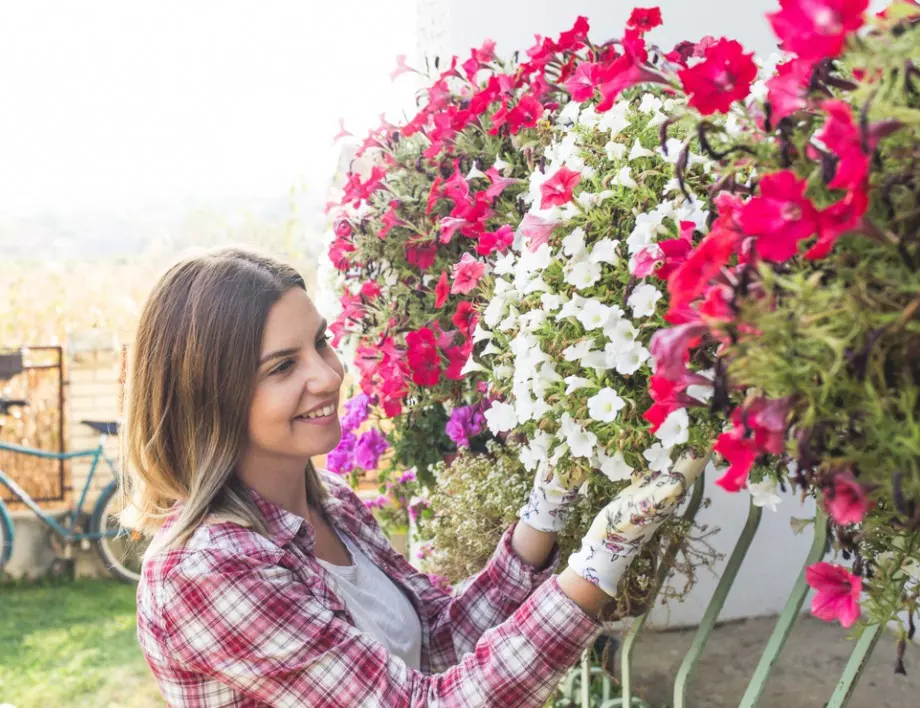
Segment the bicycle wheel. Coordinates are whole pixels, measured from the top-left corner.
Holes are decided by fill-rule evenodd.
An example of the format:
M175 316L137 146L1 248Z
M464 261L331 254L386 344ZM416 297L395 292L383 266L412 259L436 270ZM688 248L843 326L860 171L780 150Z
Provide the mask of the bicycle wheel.
M12 553L13 537L13 527L12 520L4 504L0 500L0 573L10 559Z
M97 502L90 523L90 532L104 534L96 543L97 550L107 569L118 579L127 583L135 583L139 581L144 553L150 541L140 533L122 527L118 516L121 510L121 501L116 482L112 482L104 489Z

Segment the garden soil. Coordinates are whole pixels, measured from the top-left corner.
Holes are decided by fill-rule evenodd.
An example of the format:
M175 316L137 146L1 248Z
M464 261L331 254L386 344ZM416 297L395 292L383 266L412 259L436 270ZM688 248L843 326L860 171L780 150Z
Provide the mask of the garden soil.
M773 671L758 708L822 708L832 693L854 644L839 626L827 624L808 616L801 616L798 621ZM691 682L688 695L690 708L737 708L750 677L775 623L775 618L761 618L720 625L715 629ZM920 708L920 645L908 645L904 660L908 676L895 675L896 639L888 634L879 641L848 708ZM693 629L662 632L645 631L636 647L634 681L638 691L655 708L671 705L671 688L680 663L693 638Z

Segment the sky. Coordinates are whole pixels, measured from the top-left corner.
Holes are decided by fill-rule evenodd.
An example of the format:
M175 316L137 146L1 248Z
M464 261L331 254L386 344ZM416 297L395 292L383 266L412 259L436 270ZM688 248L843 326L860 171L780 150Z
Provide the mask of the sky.
M367 130L385 109L394 117L412 101L413 81L405 75L392 84L389 75L400 52L412 55L415 45L414 1L216 0L85 0L81 2L32 0L0 3L0 218L19 217L44 210L126 213L143 206L184 199L257 198L286 195L294 183L324 184L335 161L332 137L338 130L337 118L344 115L347 127Z

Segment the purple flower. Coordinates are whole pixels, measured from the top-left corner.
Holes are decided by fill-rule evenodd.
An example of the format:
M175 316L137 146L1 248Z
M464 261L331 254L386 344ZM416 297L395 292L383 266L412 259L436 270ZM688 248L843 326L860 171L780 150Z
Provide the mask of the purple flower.
M329 471L341 475L349 473L355 469L355 451L357 440L356 436L349 432L343 435L341 440L337 447L328 453L326 459L326 466Z
M350 432L354 430L367 420L369 411L369 405L370 399L366 394L362 393L346 402L344 406L346 411L340 421L343 432Z
M482 433L485 422L481 403L454 408L445 429L446 433L459 448L470 447L469 437L474 437Z
M417 477L415 471L410 469L406 471L401 475L397 481L397 484L404 484L417 481Z
M360 467L366 470L371 470L376 468L380 457L388 447L387 439L384 436L378 429L374 428L364 433L358 441L355 447L355 460Z
M388 505L390 501L389 498L383 495L379 495L378 497L372 500L365 500L364 505L369 509L377 509L382 508Z

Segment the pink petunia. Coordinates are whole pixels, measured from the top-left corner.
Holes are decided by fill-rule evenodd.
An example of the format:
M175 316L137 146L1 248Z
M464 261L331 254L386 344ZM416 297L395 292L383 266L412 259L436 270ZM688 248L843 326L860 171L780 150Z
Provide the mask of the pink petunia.
M470 253L464 253L461 258L460 262L453 266L453 283L450 292L453 294L467 294L474 289L485 274L485 264L477 260Z
M782 50L797 53L800 57L816 60L837 57L842 50L847 36L861 27L864 21L863 15L869 4L869 0L780 0L780 10L766 15L775 33L781 41Z
M447 300L449 291L448 282L448 275L446 271L443 271L435 288L435 308L439 309L444 306Z
M528 239L528 248L531 252L535 252L542 244L547 243L552 232L561 222L557 220L546 219L529 213L524 216L519 228L524 237Z
M555 206L561 206L571 201L574 189L581 180L581 174L562 165L556 173L542 184L540 188L542 198L540 208L545 209Z
M840 525L855 524L861 523L870 506L869 501L862 486L857 483L852 473L847 471L839 473L834 477L832 486L826 491L824 505L828 513L835 523Z
M704 115L727 112L734 102L746 98L757 75L757 68L753 58L753 53L745 53L741 44L736 41L722 38L705 50L704 61L677 72L683 87L689 98L688 103L699 110Z
M762 258L775 262L784 262L797 254L799 242L816 234L819 229L819 217L817 209L805 195L806 181L797 177L790 169L765 175L758 184L760 193L744 204L739 216L740 225L745 234L756 237L756 251Z
M812 613L818 618L828 622L838 620L844 628L849 628L856 622L860 613L859 598L862 591L862 580L842 566L825 562L819 562L805 569L807 584L817 591L811 606Z

